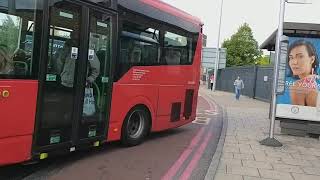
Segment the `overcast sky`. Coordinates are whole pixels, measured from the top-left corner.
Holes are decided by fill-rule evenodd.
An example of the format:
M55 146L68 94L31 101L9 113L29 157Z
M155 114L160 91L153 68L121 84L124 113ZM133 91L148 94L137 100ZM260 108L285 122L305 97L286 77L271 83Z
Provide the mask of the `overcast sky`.
M228 38L237 31L238 27L245 22L247 22L253 30L254 35L260 45L277 27L279 11L280 0L224 0L221 31L221 39L220 43L222 43L224 39ZM208 35L208 46L216 48L218 32L219 12L221 0L162 0L174 6L200 18L204 23L204 33ZM285 21L292 22L320 23L320 0L313 0L311 5L304 5L290 4L286 5L286 10Z

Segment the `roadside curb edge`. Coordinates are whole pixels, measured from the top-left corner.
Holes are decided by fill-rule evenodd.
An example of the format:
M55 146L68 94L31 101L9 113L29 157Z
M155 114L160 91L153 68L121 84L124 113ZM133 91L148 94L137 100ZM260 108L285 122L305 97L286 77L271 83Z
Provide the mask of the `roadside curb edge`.
M213 156L212 160L206 174L205 179L206 180L213 180L217 171L218 165L219 167L220 159L222 154L226 136L228 124L228 118L227 113L225 107L222 107L216 104L218 107L222 109L223 115L223 125L219 140L216 150L216 151Z

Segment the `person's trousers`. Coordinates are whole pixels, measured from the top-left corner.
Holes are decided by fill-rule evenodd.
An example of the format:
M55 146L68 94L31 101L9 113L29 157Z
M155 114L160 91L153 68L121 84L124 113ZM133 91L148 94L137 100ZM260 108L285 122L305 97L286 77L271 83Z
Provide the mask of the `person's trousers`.
M210 88L212 92L213 89L213 84L212 82Z
M235 88L236 99L239 100L240 98L241 90L237 88Z

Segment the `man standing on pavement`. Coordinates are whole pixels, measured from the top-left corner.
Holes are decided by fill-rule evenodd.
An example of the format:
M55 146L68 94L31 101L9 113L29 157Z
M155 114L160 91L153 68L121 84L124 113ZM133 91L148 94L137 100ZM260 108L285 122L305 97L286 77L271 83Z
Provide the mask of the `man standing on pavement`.
M244 84L242 80L241 80L239 76L238 76L236 80L234 81L235 91L236 96L236 100L239 100L241 94L241 90L244 88Z

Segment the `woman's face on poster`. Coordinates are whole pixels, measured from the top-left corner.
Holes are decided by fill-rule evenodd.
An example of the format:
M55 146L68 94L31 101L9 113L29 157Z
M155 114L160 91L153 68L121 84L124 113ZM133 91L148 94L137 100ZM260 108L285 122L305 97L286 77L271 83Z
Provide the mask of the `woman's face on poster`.
M292 49L289 55L289 65L291 69L294 76L304 77L310 75L312 72L312 66L315 61L315 56L310 56L307 50L306 46L302 45L303 46L298 46Z

